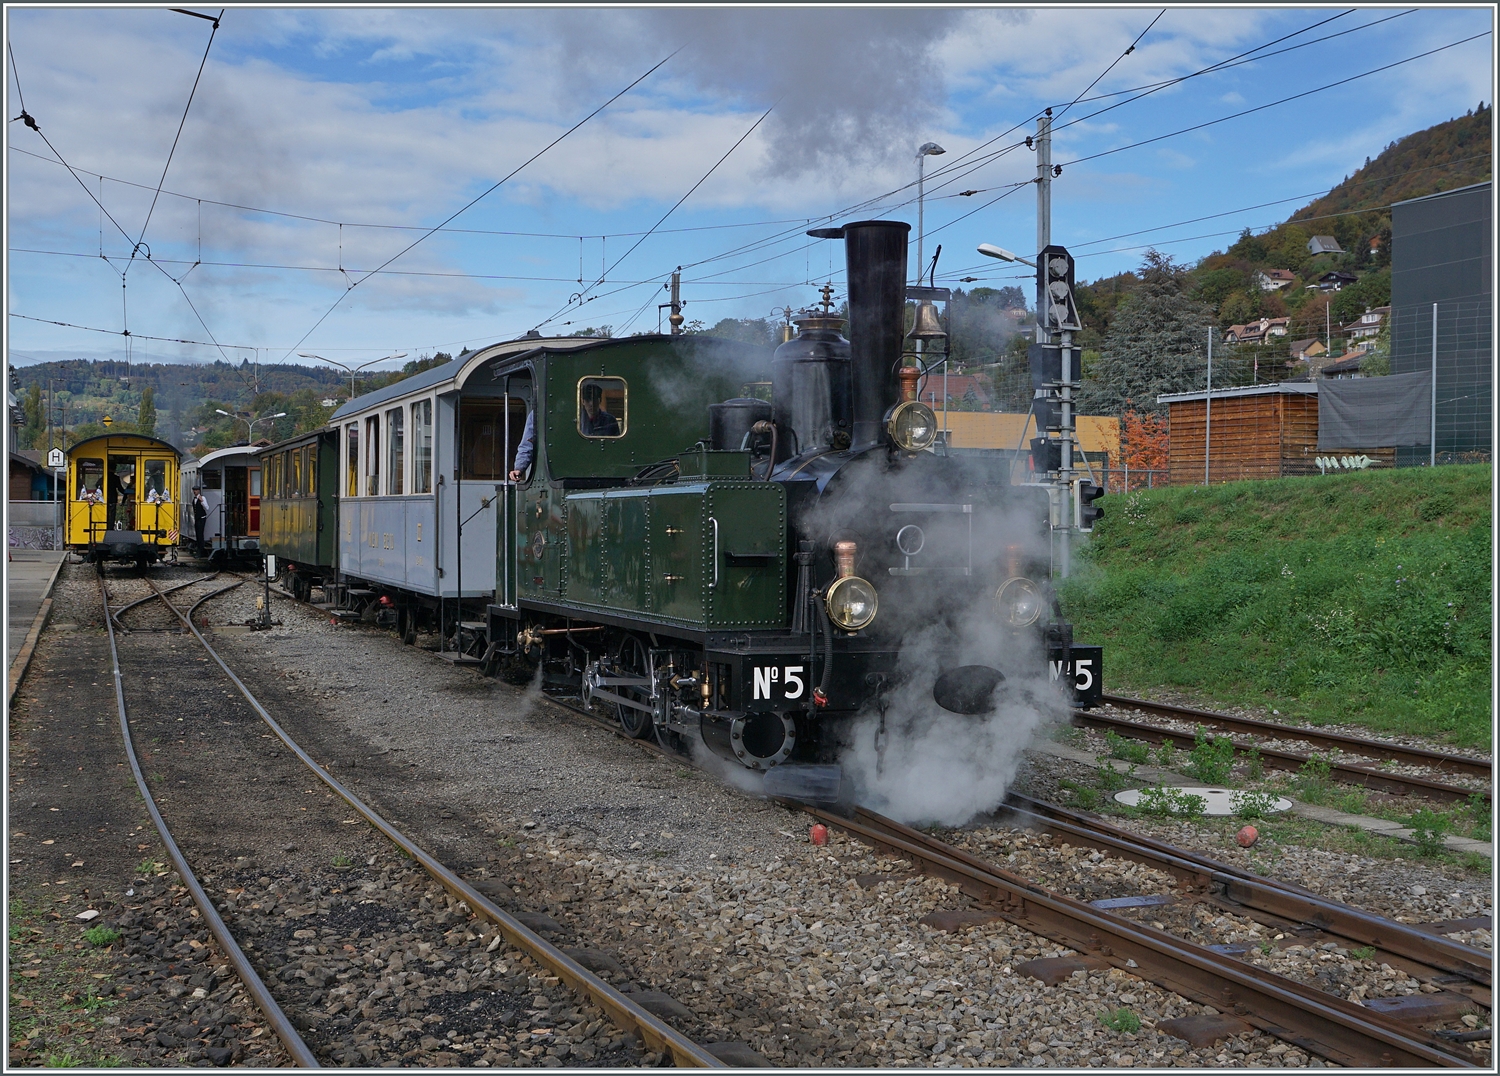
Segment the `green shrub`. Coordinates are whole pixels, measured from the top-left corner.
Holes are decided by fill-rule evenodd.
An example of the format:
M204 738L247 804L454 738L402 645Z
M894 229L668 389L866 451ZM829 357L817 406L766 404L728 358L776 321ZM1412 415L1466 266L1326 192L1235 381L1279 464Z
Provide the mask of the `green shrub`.
M1190 793L1186 793L1175 787L1154 786L1141 789L1140 796L1137 802L1137 809L1147 814L1193 818L1201 817L1206 812L1207 802L1204 797Z
M1371 946L1366 946L1350 950L1350 958L1361 961L1368 960L1374 957L1376 953L1375 947Z
M1098 788L1063 779L1060 783L1069 806L1088 811L1096 810L1102 803L1103 797Z
M1139 1017L1128 1008L1117 1008L1112 1011L1103 1011L1098 1014L1099 1022L1108 1029L1123 1034L1132 1034L1139 1031L1142 1025Z
M88 943L97 947L112 945L120 936L119 932L107 926L94 926L85 931L83 936Z
M1148 762L1150 758L1149 745L1142 741L1122 737L1111 730L1107 730L1105 736L1110 757L1129 762L1143 764Z
M1232 772L1234 756L1234 743L1227 737L1210 737L1200 725L1195 733L1195 745L1189 755L1188 772L1206 784L1212 785L1224 783Z
M1101 763L1096 767L1096 782L1099 788L1106 792L1112 792L1121 790L1129 786L1133 777L1135 768L1133 764L1125 774L1120 773L1107 764Z
M1444 836L1451 827L1451 820L1449 816L1422 807L1408 819L1407 825L1412 831L1412 838L1418 849L1419 853L1425 856L1436 856L1445 848Z
M1231 807L1237 817L1243 819L1262 819L1271 817L1274 813L1278 797L1268 793L1252 791L1236 791L1231 796Z
M1319 755L1313 754L1298 770L1298 784L1305 792L1314 793L1325 791L1330 781L1331 767L1328 760Z
M1165 769L1175 771L1178 764L1178 752L1174 743L1166 739L1157 749L1155 756L1158 766Z
M1257 745L1251 744L1249 748L1244 752L1243 756L1246 766L1246 775L1249 780L1256 781L1261 780L1265 773L1264 761Z

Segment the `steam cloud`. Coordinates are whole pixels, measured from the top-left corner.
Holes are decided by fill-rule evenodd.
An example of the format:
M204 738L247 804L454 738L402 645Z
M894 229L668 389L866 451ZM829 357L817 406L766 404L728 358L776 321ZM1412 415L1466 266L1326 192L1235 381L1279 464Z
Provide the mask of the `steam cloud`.
M763 128L769 143L765 174L790 178L819 170L837 175L912 154L940 117L946 89L934 48L954 26L962 13L943 9L901 10L751 10L664 8L631 13L596 21L596 34L609 37L609 50L616 55L646 55L635 48L623 48L622 38L636 37L639 46L686 46L669 66L671 75L685 76L702 91L740 95L748 106L762 108L774 101L777 106ZM597 52L573 19L566 20L576 48L597 61Z
M976 579L1004 577L1028 562L1047 560L1045 501L1031 491L961 482L946 490L928 467L909 466L895 470L851 468L849 482L808 519L806 536L828 541L856 537L861 551L855 574L874 580L882 598L879 623L908 625L901 634L895 687L851 721L840 761L860 803L905 822L957 825L1000 804L1015 775L1023 751L1038 727L1065 714L1064 699L1049 680L1045 651L1034 630L1012 633L1002 626L992 604L993 589L975 585ZM982 716L963 716L941 709L932 698L933 685L943 672L964 665L986 665L1000 670L1007 679L995 696L996 711ZM970 551L968 520L972 518L973 576L943 573L892 577L871 560L892 544L897 523L917 522L926 529L925 565L961 564ZM901 517L888 509L897 502L972 502L973 517L957 512Z

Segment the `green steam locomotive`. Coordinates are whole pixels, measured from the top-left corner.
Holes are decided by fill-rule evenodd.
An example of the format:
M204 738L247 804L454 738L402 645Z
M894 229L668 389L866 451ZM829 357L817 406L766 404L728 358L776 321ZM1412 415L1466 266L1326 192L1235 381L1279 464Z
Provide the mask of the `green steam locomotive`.
M490 454L483 476L494 491L474 511L494 515L493 597L466 638L465 585L458 584L455 638L481 648L489 669L579 692L590 706L607 708L630 736L697 745L753 770L789 761L832 762L861 720L919 719L925 707L978 716L1017 694L1090 704L1100 698L1102 651L1073 643L1048 587L1048 501L1044 488L1011 484L1008 473L941 450L934 413L916 398L921 369L904 362L908 224L869 220L816 234L843 238L847 258L848 327L825 306L798 318L798 334L775 351L702 336L516 341L468 359L463 384L483 387L495 420L485 433L460 424L454 473L474 473L468 454ZM769 401L746 387L770 384Z

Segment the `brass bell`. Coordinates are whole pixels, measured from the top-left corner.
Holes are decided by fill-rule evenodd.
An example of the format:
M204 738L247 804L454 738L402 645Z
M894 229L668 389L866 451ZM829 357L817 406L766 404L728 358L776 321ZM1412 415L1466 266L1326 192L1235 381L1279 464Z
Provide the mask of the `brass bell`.
M931 300L924 300L918 304L913 330L908 334L911 339L923 341L944 340L947 335L941 325L936 306Z

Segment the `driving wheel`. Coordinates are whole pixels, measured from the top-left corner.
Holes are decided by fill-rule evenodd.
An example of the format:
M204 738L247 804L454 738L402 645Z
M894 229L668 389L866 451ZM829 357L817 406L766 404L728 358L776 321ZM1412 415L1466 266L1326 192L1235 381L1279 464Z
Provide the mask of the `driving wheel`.
M650 677L648 653L644 644L637 636L627 635L622 641L615 663L614 672L616 676ZM624 732L634 739L646 739L651 736L654 724L652 712L648 709L640 709L616 703L615 707L619 721ZM646 688L622 685L614 685L611 690L622 697L636 701L647 707L651 706L650 692Z

